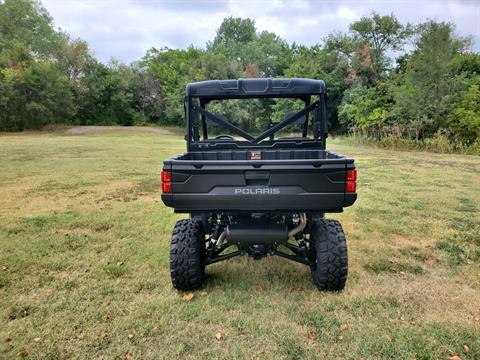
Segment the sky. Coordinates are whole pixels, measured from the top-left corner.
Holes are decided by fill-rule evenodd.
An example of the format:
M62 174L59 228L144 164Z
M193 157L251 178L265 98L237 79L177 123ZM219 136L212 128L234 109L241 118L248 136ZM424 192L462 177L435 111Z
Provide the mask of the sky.
M274 32L291 43L310 45L320 42L328 34L333 31L347 31L349 24L374 11L384 15L393 13L402 23L419 23L429 19L455 23L458 36L473 36L472 50L480 52L480 0L405 0L401 1L375 0L342 1L282 0L259 1L247 0L242 1L232 0L217 1L209 0L185 0L171 1L149 0L43 0L42 4L54 18L54 25L66 31L73 37L82 38L88 42L94 54L103 62L108 62L112 57L126 63L140 59L149 48L184 48L192 44L198 47L205 47L206 42L213 39L216 31L224 18L229 16L254 18L258 31L266 30Z

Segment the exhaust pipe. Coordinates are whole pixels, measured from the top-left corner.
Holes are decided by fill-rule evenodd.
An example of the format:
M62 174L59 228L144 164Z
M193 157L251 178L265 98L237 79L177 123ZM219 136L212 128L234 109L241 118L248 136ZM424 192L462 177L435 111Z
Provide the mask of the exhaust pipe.
M221 247L227 237L233 242L243 242L252 243L263 242L272 243L278 242L283 243L290 238L303 231L307 224L307 218L306 213L299 213L299 224L288 232L286 238L284 236L284 228L278 225L260 224L245 226L230 226L221 233L216 243L216 247Z
M288 232L288 238L292 237L301 232L304 230L307 224L307 218L306 213L300 213L299 216L299 224Z
M227 236L227 230L226 230L222 232L219 237L217 241L216 240L216 245L217 247L221 247L222 246L224 241Z
M260 222L252 222L254 223L242 224L235 224L227 226L227 238L229 242L246 246L250 244L255 244L272 245L283 244L287 242L288 238L287 230L286 226L280 224Z

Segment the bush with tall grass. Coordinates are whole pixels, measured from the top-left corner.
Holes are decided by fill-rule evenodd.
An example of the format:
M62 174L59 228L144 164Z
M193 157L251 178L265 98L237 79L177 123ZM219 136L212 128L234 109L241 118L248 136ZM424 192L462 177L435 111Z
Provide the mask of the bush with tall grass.
M438 131L433 137L418 139L398 134L391 133L385 134L371 134L359 131L351 131L347 138L352 142L360 144L366 144L394 150L405 150L426 151L438 153L454 153L476 155L480 155L480 139L470 143L447 135L444 131Z

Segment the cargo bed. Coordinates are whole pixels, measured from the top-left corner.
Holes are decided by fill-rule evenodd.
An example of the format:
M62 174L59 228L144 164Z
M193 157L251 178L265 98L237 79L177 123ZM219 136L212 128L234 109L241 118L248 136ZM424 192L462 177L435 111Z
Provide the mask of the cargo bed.
M263 149L255 151L247 150L205 151L189 152L179 156L175 159L180 160L252 160L252 152L262 160L308 160L331 159L338 159L345 158L345 156L325 150L308 150L310 149L302 150L295 149L285 150L268 150Z
M356 193L345 193L346 171L355 168L353 159L327 150L306 149L276 150L263 149L261 150L195 151L180 155L164 162L164 170L171 172L171 193L162 194L162 200L166 205L174 208L176 212L241 211L259 212L306 211L341 212L343 207L352 205L356 199Z

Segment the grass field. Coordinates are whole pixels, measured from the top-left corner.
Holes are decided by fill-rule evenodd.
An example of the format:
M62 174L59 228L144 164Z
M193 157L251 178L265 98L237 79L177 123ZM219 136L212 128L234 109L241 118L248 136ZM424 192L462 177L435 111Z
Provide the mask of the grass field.
M330 141L330 148L355 157L359 173L359 199L355 206L331 217L342 221L349 243L350 270L346 290L340 294L318 292L311 283L309 269L279 258L268 258L258 262L245 258L237 258L208 267L206 286L187 302L171 287L168 266L169 239L174 222L183 216L174 214L159 201L159 175L163 159L184 150L184 143L178 135L115 130L71 136L54 133L36 133L0 136L0 358L59 359L71 358L140 359L215 359L447 359L456 353L461 359L480 359L480 157L389 151L353 145L339 139Z

